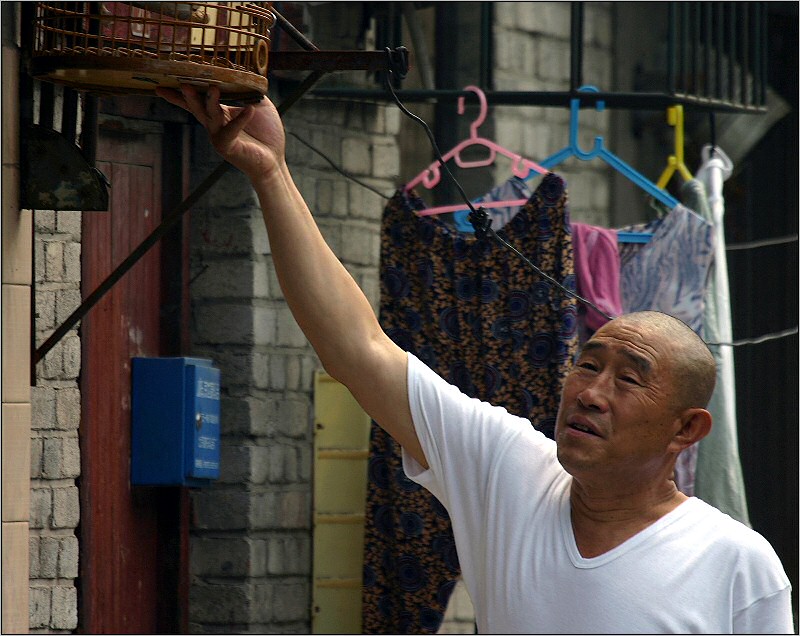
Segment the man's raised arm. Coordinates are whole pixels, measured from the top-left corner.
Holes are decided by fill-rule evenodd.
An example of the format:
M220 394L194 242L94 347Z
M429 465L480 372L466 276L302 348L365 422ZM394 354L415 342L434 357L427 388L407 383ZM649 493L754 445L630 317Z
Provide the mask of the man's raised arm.
M158 94L166 100L191 112L208 131L212 143L221 156L248 176L259 198L269 238L274 265L284 296L295 319L314 348L327 372L347 387L368 414L377 422L424 467L427 463L413 426L408 402L406 353L394 344L382 330L366 297L325 241L292 178L285 161L285 136L280 116L272 103L266 98L257 105L238 108L220 105L218 88L212 87L204 96L189 85L180 90L158 89Z

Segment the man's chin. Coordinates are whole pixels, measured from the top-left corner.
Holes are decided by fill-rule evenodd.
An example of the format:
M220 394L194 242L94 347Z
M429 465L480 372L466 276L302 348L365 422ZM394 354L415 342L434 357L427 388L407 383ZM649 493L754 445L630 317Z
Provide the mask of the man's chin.
M574 477L588 471L591 472L596 465L596 461L594 461L583 453L577 452L577 449L569 448L567 444L557 446L557 459L566 472Z

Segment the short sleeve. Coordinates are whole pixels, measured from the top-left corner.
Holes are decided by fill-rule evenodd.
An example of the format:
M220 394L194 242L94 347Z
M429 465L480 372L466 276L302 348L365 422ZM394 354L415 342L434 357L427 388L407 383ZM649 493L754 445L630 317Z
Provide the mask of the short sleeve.
M542 460L551 453L554 443L533 428L529 420L511 414L503 407L494 406L463 394L458 388L448 383L413 355L408 353L408 388L410 408L415 428L429 466L427 471L407 454L403 452L403 466L408 477L432 492L449 510L458 499L467 498L474 504L478 503L505 448L517 440L523 439L542 448ZM537 452L529 456L532 463L537 462Z
M791 604L791 586L787 586L779 592L760 599L746 608L741 610L734 615L733 626L734 633L741 634L795 634Z

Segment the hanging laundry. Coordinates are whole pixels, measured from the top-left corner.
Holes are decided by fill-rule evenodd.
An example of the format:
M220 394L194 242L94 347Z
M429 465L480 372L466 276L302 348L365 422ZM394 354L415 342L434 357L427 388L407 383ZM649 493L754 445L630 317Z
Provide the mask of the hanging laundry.
M476 208L480 205L493 202L528 200L531 195L531 189L526 181L513 175L505 182L495 187L488 193L473 202ZM522 205L510 205L503 207L495 207L485 208L492 222L490 227L496 231L505 226L521 209ZM468 214L457 212L453 216L457 229L463 232L473 232L472 226L468 220Z
M733 349L729 346L713 346L711 349L717 364L717 383L708 408L712 415L714 423L710 434L699 443L698 450L695 492L697 496L743 523L750 526L745 486L738 448L735 375ZM715 227L715 258L707 292L704 319L704 336L707 342L732 342L733 338L724 228L724 204L722 185L732 172L732 163L718 147L712 157L707 147L703 149L704 160L696 179L686 182L681 188L681 199Z
M619 243L622 305L625 312L656 310L681 319L702 337L706 295L710 271L714 256L714 231L712 225L690 209L678 204L664 218L619 229L626 232L653 233L647 243ZM679 454L675 470L675 479L678 490L689 496L695 495L695 484L698 446L694 444Z
M561 385L577 350L576 303L537 275L519 257L500 246L454 231L440 219L415 215L426 206L416 194L399 191L385 208L382 229L380 323L391 338L401 347L414 354L437 373L469 395L507 408L510 412L527 418L552 438ZM373 423L371 432L364 557L363 622L365 633L437 633L460 569L449 518L443 506L431 494L404 476L399 445ZM535 264L573 291L575 282L565 183L558 175L547 174L523 209L500 231L504 238L525 253Z
M571 226L573 242L573 250L578 294L593 303L609 315L618 316L623 313L620 286L620 258L616 231L582 223L573 222ZM578 309L585 331L581 340L585 340L595 331L608 321L606 317L589 307L580 304Z

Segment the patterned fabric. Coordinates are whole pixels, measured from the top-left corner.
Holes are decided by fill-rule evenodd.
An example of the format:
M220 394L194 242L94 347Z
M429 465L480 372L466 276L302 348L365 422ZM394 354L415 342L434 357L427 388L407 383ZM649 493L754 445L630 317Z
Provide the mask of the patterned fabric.
M382 231L382 268L380 322L392 339L466 394L502 406L514 414L527 418L552 437L562 382L577 349L575 300L564 296L530 269L519 257L499 245L451 230L440 218L417 216L413 211L425 209L422 200L414 193L396 193L384 212ZM371 434L366 521L363 608L363 627L366 633L435 633L440 627L447 602L460 573L449 517L438 499L407 478L402 468L400 447L373 422ZM547 174L525 207L498 234L527 255L537 266L573 291L575 284L565 182L555 174Z
M652 232L653 236L648 243L620 243L622 307L626 313L645 310L657 310L681 319L702 337L706 292L714 256L714 227L691 210L679 204L665 218L619 229L628 232ZM675 481L679 490L688 496L694 496L698 448L696 444L681 452L676 462Z
M624 311L658 310L683 320L701 337L704 311L704 299L714 252L714 235L713 226L691 210L679 204L666 217L642 224L619 228L620 231L653 233L652 239L647 243L620 243L621 277L620 281Z

